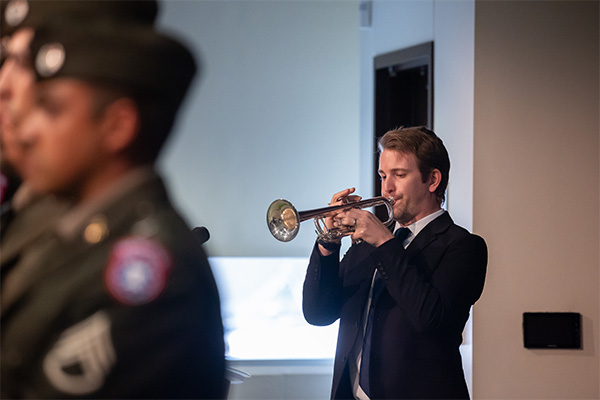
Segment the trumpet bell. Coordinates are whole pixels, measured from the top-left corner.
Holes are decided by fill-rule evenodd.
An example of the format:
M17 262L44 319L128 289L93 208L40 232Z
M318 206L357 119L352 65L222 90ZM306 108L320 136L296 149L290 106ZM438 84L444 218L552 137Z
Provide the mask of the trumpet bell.
M301 221L298 212L291 202L284 199L279 199L272 202L267 211L267 225L272 235L277 239L283 242L287 242L293 240L298 233Z

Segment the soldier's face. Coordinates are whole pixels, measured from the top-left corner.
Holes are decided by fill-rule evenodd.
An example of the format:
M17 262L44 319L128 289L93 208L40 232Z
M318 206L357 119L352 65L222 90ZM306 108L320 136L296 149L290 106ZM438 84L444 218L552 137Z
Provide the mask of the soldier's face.
M9 37L3 38L3 56L5 60L0 69L0 123L2 158L2 163L7 162L19 171L22 157L22 151L19 139L19 129L21 124L31 110L34 102L34 93L35 75L32 67L29 48L33 35L33 29L21 29Z
M103 124L101 118L94 117L93 110L94 89L80 81L71 79L55 79L38 84L36 91L36 101L33 109L23 126L21 135L25 148L25 155L23 173L25 179L33 189L43 193L63 194L80 198L85 197L91 183L102 168L106 168L102 140Z

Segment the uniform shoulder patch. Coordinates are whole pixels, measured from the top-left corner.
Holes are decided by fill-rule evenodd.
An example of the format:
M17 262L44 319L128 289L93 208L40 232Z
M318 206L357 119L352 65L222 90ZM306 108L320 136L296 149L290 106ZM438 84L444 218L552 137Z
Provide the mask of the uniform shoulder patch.
M172 257L165 247L157 240L139 236L133 236L119 240L113 247L105 271L105 284L108 291L115 299L124 304L134 306L151 302L159 296L165 288L169 272L172 265Z

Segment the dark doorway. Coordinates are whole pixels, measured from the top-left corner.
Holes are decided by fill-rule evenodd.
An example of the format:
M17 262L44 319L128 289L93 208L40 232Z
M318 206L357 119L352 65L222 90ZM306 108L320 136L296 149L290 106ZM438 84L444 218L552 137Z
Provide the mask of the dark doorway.
M377 142L387 131L403 126L413 126L422 125L432 129L433 123L433 41L394 52L379 55L374 58L374 86L375 90L374 101L374 150L377 155ZM378 172L378 157L375 157L374 178L375 186L374 190L376 195L381 194L381 184ZM374 212L382 219L387 219L387 213L384 207L378 207Z

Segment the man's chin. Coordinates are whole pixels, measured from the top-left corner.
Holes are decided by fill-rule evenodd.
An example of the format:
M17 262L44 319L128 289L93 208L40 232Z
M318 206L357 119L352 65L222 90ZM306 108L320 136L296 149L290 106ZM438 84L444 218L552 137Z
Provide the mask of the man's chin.
M394 217L395 220L401 224L401 225L406 226L413 222L414 222L414 216L412 215L407 214L407 213L403 211L398 213L395 212Z

